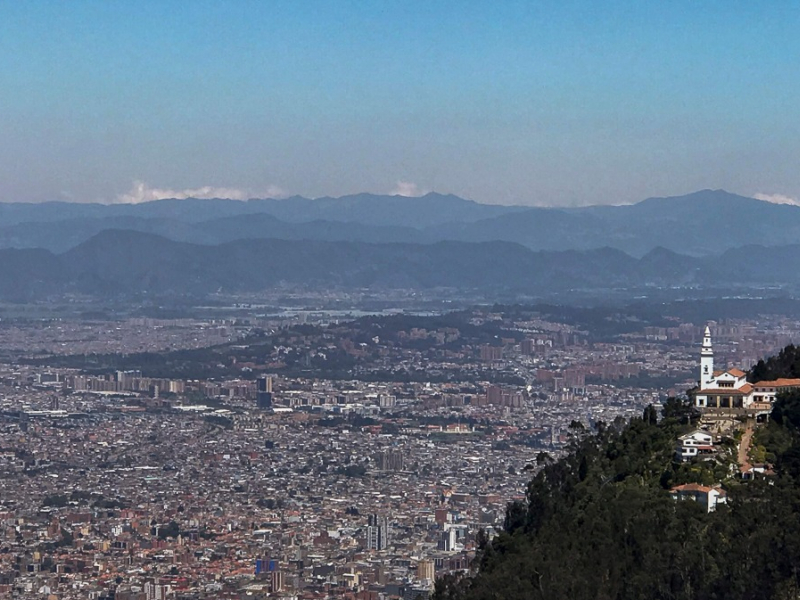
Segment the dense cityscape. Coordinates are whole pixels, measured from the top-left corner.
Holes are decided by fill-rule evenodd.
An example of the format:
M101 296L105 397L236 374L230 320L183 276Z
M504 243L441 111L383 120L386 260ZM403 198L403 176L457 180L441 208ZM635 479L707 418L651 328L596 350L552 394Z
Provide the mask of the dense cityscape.
M533 472L568 448L574 428L626 420L693 387L703 325L673 320L665 326L617 324L618 332L608 332L603 313L594 330L573 318L557 318L543 310L497 307L423 316L397 313L346 318L336 312L244 314L215 319L5 319L0 326L0 386L3 528L0 557L0 591L23 597L150 599L232 598L353 599L428 598L437 577L470 570L477 546L503 529L508 503L522 499ZM800 336L800 320L777 316L713 322L718 361L746 368ZM203 371L220 374L206 379L178 375Z
M128 1L0 2L0 597L23 600L800 600L800 228L799 5L791 2L521 2L158 0Z

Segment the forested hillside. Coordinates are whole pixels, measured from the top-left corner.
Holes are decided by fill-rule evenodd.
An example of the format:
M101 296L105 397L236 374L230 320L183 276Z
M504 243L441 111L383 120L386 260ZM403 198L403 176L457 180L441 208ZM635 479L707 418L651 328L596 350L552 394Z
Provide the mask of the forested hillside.
M800 348L792 344L781 350L777 356L770 357L766 360L761 360L753 367L748 376L749 381L754 382L777 379L781 377L790 378L800 378Z
M592 433L575 426L569 455L555 463L542 454L536 460L544 466L529 484L526 502L508 506L504 532L491 541L481 539L474 577L439 579L434 596L437 600L462 600L701 599L796 599L800 593L800 393L781 397L775 407L772 421L757 432L758 441L776 464L777 476L744 482L719 463L675 463L673 457L676 436L691 428L691 408L677 399L669 401L659 416L653 407L628 423L600 424ZM689 481L725 481L729 503L708 514L695 502L674 502L667 491L672 486Z

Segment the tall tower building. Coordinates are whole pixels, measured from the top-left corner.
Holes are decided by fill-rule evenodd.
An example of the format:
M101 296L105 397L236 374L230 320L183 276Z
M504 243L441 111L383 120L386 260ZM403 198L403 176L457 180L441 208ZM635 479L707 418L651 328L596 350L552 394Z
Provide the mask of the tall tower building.
M385 550L389 544L389 525L386 517L375 514L369 516L368 520L367 535L367 550Z
M262 375L257 381L258 391L272 393L273 391L273 375Z
M257 381L257 390L256 395L257 405L259 409L267 409L272 407L273 395L273 383L272 376L266 375L261 377Z
M434 581L435 577L435 565L433 560L420 560L417 565L417 578L421 580Z
M700 385L701 389L706 389L714 382L714 355L711 340L711 334L709 326L706 325L701 352L700 367Z

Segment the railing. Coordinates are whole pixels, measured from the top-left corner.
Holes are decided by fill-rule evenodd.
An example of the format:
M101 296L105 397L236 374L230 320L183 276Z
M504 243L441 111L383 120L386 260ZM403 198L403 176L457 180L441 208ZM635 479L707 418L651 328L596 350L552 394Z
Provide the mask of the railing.
M716 417L744 416L756 414L770 413L773 406L769 403L754 403L745 408L739 407L734 408L720 407L699 407L704 417Z

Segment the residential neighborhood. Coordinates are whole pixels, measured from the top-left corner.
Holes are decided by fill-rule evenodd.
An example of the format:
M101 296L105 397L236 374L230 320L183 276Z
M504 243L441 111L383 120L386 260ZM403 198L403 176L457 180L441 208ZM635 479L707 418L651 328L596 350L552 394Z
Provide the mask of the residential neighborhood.
M96 335L87 323L12 322L0 328L0 348L12 359L0 365L0 460L3 466L0 482L0 592L24 598L150 600L154 599L251 598L383 600L428 597L437 578L470 570L479 544L502 530L508 503L525 499L527 483L542 465L542 456L557 457L567 450L577 423L586 428L639 416L645 408L692 389L705 328L681 323L667 329L645 328L608 343L575 326L526 315L523 320L481 310L447 327L427 328L425 318L407 317L405 330L393 316L350 321L316 315L316 324L298 323L296 316L229 320L99 322ZM800 331L800 324L782 318L758 329L745 322L715 323L718 359L750 364ZM676 441L676 461L737 461L716 410ZM166 359L149 367L108 369L104 364L128 367L135 354L93 353L102 347L91 337L115 330L137 352L151 327L170 337L151 338ZM710 511L727 501L724 488L717 483L673 486L672 497L697 501ZM179 377L181 368L194 376L195 364L177 365L172 357L186 349L220 364L213 379ZM336 357L351 370L348 378L313 377L314 365ZM11 351L22 342L45 355ZM765 471L750 465L746 477ZM745 332L747 344L736 341Z

